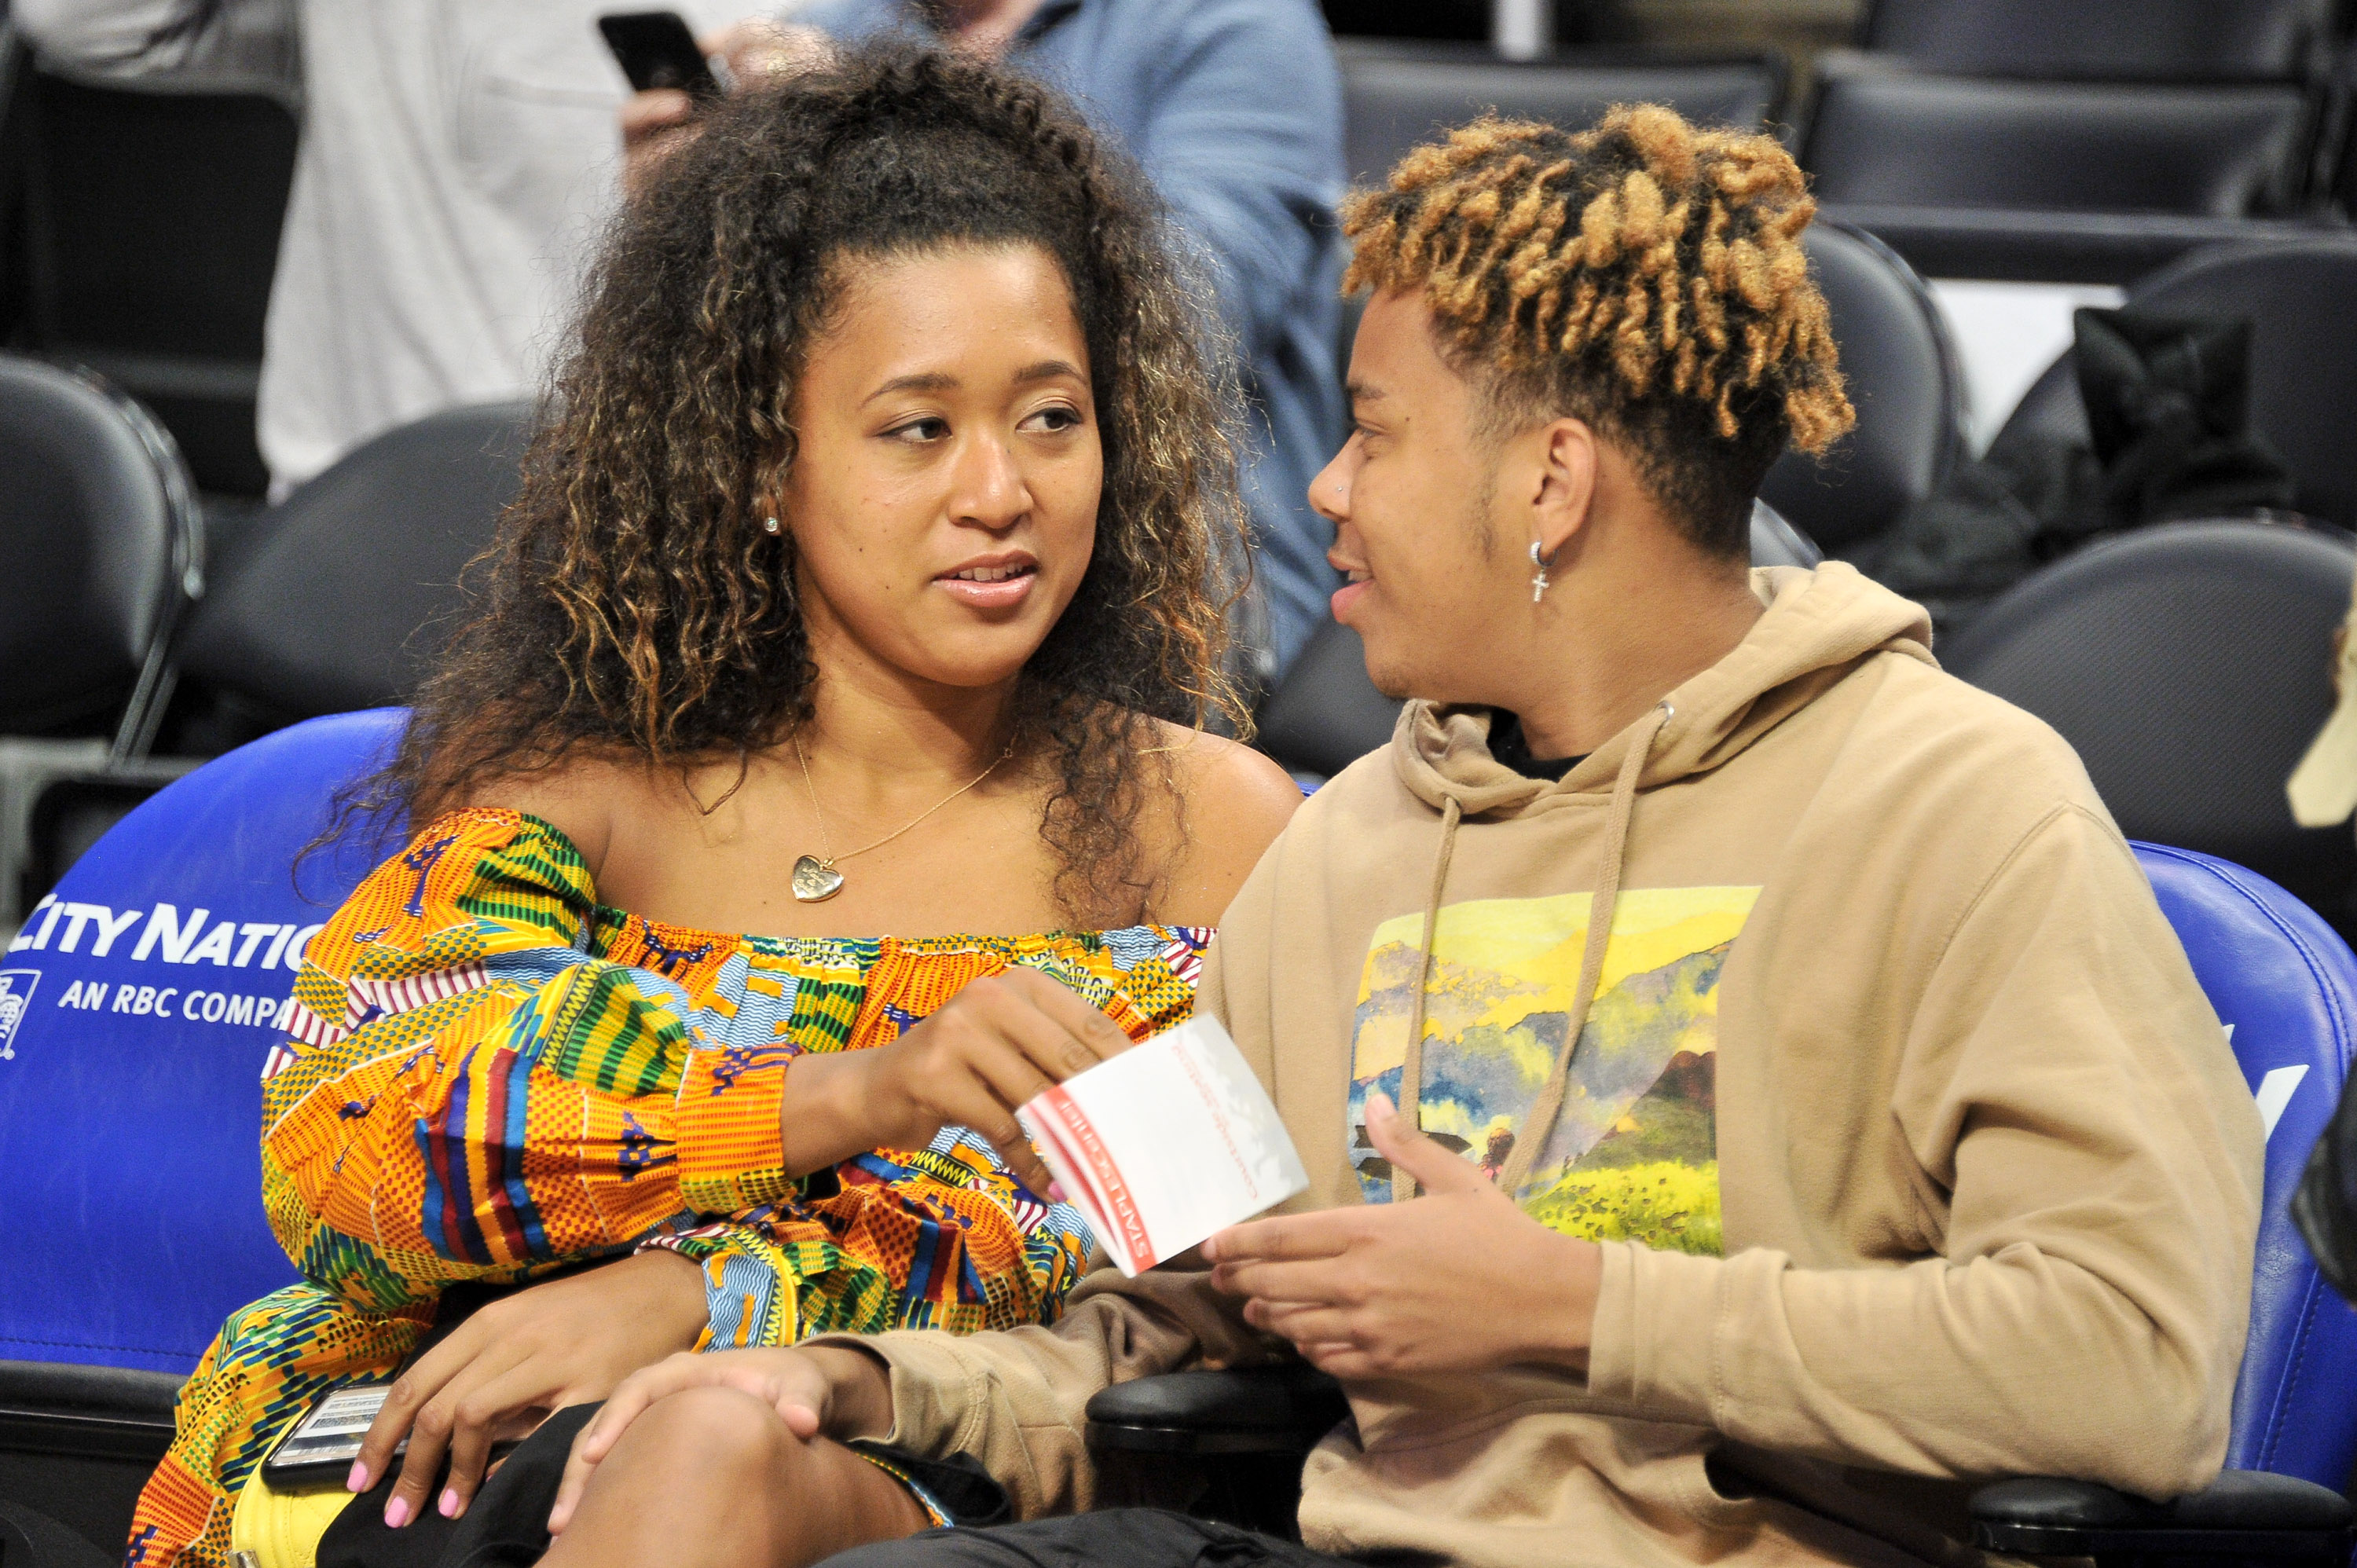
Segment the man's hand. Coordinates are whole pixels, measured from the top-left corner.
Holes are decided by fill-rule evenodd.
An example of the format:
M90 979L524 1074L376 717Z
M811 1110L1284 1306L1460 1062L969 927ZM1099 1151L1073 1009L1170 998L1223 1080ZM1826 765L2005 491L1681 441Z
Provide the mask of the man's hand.
M753 17L697 38L698 48L726 64L726 81L734 88L811 69L832 58L833 45L818 30ZM674 88L636 92L621 106L619 122L624 149L623 182L626 193L635 198L664 155L690 134L694 102L689 94Z
M793 1434L806 1441L822 1434L840 1439L883 1436L893 1426L890 1374L884 1362L859 1350L824 1346L676 1355L625 1380L576 1437L546 1528L554 1536L568 1525L596 1466L605 1458L632 1422L662 1397L697 1387L725 1387L749 1393L773 1408Z
M804 1055L789 1070L781 1124L789 1171L815 1170L876 1146L920 1150L949 1124L969 1127L989 1141L1008 1169L1033 1192L1052 1196L1053 1178L1028 1141L1014 1112L1043 1090L1133 1046L1121 1027L1075 992L1036 970L1019 965L970 983L945 1004L889 1045L853 1052Z
M1416 1178L1426 1195L1402 1204L1344 1208L1253 1221L1217 1233L1203 1245L1218 1288L1250 1297L1243 1315L1254 1326L1286 1337L1318 1368L1345 1380L1395 1374L1490 1370L1517 1363L1545 1362L1585 1369L1601 1272L1601 1252L1595 1244L1559 1235L1529 1218L1477 1167L1401 1122L1387 1098L1372 1094L1367 1102L1367 1133L1378 1152Z
M486 1305L401 1376L367 1434L347 1485L363 1491L382 1473L404 1434L410 1443L383 1518L396 1529L420 1516L446 1451L450 1458L449 1478L435 1505L447 1518L462 1515L481 1482L492 1444L526 1435L555 1410L604 1398L629 1375L693 1346L709 1319L704 1282L699 1266L673 1252L653 1250L596 1270L538 1284Z

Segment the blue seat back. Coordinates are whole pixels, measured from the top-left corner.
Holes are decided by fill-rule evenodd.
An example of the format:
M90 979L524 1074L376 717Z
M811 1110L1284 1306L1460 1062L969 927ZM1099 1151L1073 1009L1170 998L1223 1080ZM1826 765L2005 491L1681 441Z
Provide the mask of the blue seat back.
M2289 1199L2341 1093L2357 1023L2357 957L2312 909L2273 883L2238 865L2201 854L2139 843L2136 851L2221 1021L2268 1129L2250 1334L2235 1395L2227 1466L2292 1475L2341 1490L2357 1458L2357 1313L2326 1283L2289 1216Z
M327 824L332 796L387 756L405 715L397 709L324 717L270 736L188 774L141 805L81 859L31 916L0 963L0 1359L118 1367L186 1374L231 1310L296 1277L265 1222L259 1192L260 1077L306 941L379 858L380 845L352 836L296 866L297 855Z

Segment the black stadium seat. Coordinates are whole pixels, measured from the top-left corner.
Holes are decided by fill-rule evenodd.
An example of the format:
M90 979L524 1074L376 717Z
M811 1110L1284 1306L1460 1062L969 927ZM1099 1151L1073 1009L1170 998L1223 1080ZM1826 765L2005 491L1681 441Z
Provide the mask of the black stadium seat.
M248 524L250 535L235 560L222 564L178 643L183 684L232 715L231 732L253 736L304 718L388 705L406 699L447 635L461 602L457 583L464 565L490 543L500 513L515 492L531 416L529 405L500 403L450 411L380 436ZM47 890L106 831L161 786L197 765L197 757L172 757L101 768L53 768L39 789L22 795L0 825L15 824L0 851L27 897Z
M1927 277L2128 285L2198 249L2212 244L2263 242L2347 231L2347 226L2333 220L2222 218L2147 213L2078 212L2003 208L1947 208L1844 201L1821 208L1821 217L1868 231L1889 244Z
M188 678L227 693L242 707L274 724L404 701L443 641L460 599L456 585L465 564L490 544L499 514L514 496L533 413L528 403L497 403L448 411L385 434L351 453L256 521L256 534L232 574L224 573L190 624L182 662Z
M10 94L0 162L20 204L5 231L5 263L22 303L6 339L10 346L95 369L149 404L179 441L199 486L209 491L259 497L267 483L253 427L266 306L296 146L297 126L291 108L265 91L196 91L153 83L89 81L36 68L20 43L6 49Z
M1914 73L1878 66L1879 56L1826 59L1803 154L1828 217L1877 233L1928 276L2126 285L2202 245L2235 239L2294 238L2346 228L2340 219L2313 210L2309 194L2323 123L2316 93L2298 85L2240 81L2205 84L2000 80Z
M1769 54L1679 58L1647 52L1584 51L1534 62L1503 61L1483 46L1386 44L1351 38L1337 45L1345 87L1347 159L1354 184L1376 183L1407 149L1493 108L1503 115L1534 119L1575 130L1586 127L1615 102L1664 102L1697 123L1759 127L1775 112L1782 98L1786 73L1781 59Z
M1488 40L1492 31L1492 0L1320 0L1320 6L1329 28L1337 37L1357 35L1379 38L1475 41Z
M1872 0L1860 33L1867 49L1904 58L1922 69L1975 76L2197 81L2300 80L2313 69L2330 40L2335 0Z
M1803 232L1803 244L1827 304L1858 426L1820 461L1789 451L1768 474L1761 497L1827 553L1841 556L1889 527L1909 504L1932 491L1965 451L1963 373L1940 312L1920 277L1891 250L1868 234L1820 221Z
M1830 215L1878 233L1929 276L2126 285L2200 246L2231 239L2290 237L2341 224L2317 195L2330 182L2335 125L2346 121L2347 90L2334 85L2338 0L1872 0L1858 35L1866 51L1824 56L1804 157Z
M1998 599L1941 656L1951 671L2046 719L2072 745L2126 835L2222 856L2279 882L2347 932L2357 851L2347 827L2303 831L2291 819L2284 782L2332 708L2330 639L2348 608L2357 553L2342 536L2245 521L2164 524L2105 542L2040 570Z
M147 788L182 769L145 759L171 687L174 635L202 587L202 529L188 478L168 435L137 404L91 376L0 353L0 931L13 927L32 883L47 886L34 846L42 800L59 780L70 778Z
M2275 214L2291 209L2299 197L2313 126L2309 101L2297 87L2272 85L2131 85L1996 81L1869 70L1830 78L1823 85L1808 133L1804 161L1824 202L2179 214L2214 218Z
M0 735L42 734L81 721L105 719L124 756L145 748L164 684L169 641L184 610L203 591L201 526L187 475L170 437L138 403L95 378L13 355L0 354Z
M2259 243L2219 245L2196 252L2130 290L2129 304L2154 312L2248 317L2254 325L2250 393L2251 426L2287 460L2298 481L2297 503L2303 510L2344 528L2357 528L2357 441L2351 436L2357 398L2357 235L2342 234ZM2048 435L2087 440L2086 424L2071 357L2066 354L2025 394L2006 428L2028 427Z

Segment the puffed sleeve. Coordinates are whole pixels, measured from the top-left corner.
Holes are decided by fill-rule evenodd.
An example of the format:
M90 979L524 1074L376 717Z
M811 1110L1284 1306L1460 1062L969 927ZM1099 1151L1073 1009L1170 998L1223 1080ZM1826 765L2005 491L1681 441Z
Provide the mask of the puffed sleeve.
M660 946L651 968L608 961L592 950L597 903L586 865L561 832L513 811L470 810L439 818L362 884L309 945L287 1015L287 1036L265 1069L263 1157L265 1208L279 1240L305 1275L364 1309L384 1311L432 1296L457 1279L522 1280L541 1268L618 1251L653 1235L780 1199L794 1188L784 1170L780 1122L787 1042L715 1047L688 1025L689 999Z

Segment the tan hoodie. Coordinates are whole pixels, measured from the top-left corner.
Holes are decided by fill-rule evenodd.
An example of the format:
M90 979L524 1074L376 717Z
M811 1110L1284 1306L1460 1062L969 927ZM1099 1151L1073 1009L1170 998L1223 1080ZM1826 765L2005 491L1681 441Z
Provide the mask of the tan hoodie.
M1462 1565L1961 1561L1970 1487L2005 1474L2064 1474L2162 1497L2203 1485L2220 1465L2250 1290L2263 1133L2225 1039L2133 857L2068 747L2040 722L1937 670L1921 611L1838 564L1755 575L1767 611L1738 647L1555 784L1519 777L1490 757L1487 714L1409 704L1389 751L1361 760L1308 800L1243 889L1209 958L1202 994L1271 1088L1312 1179L1297 1209L1392 1197L1357 1128L1366 1089L1396 1084L1416 1012L1423 1125L1503 1171L1534 1217L1605 1242L1589 1373L1539 1369L1352 1384L1354 1417L1309 1458L1300 1514L1305 1541L1337 1554L1405 1549ZM1132 1283L1102 1270L1055 1326L970 1337L901 1332L865 1342L893 1363L897 1443L978 1455L1028 1517L1089 1506L1095 1493L1082 1408L1109 1381L1265 1353L1201 1273L1163 1269ZM1550 1076L1563 1090L1543 1152L1514 1156ZM1591 953L1588 910L1600 903L1609 946ZM1427 968L1425 910L1442 910ZM1559 1045L1586 1015L1567 1073Z

